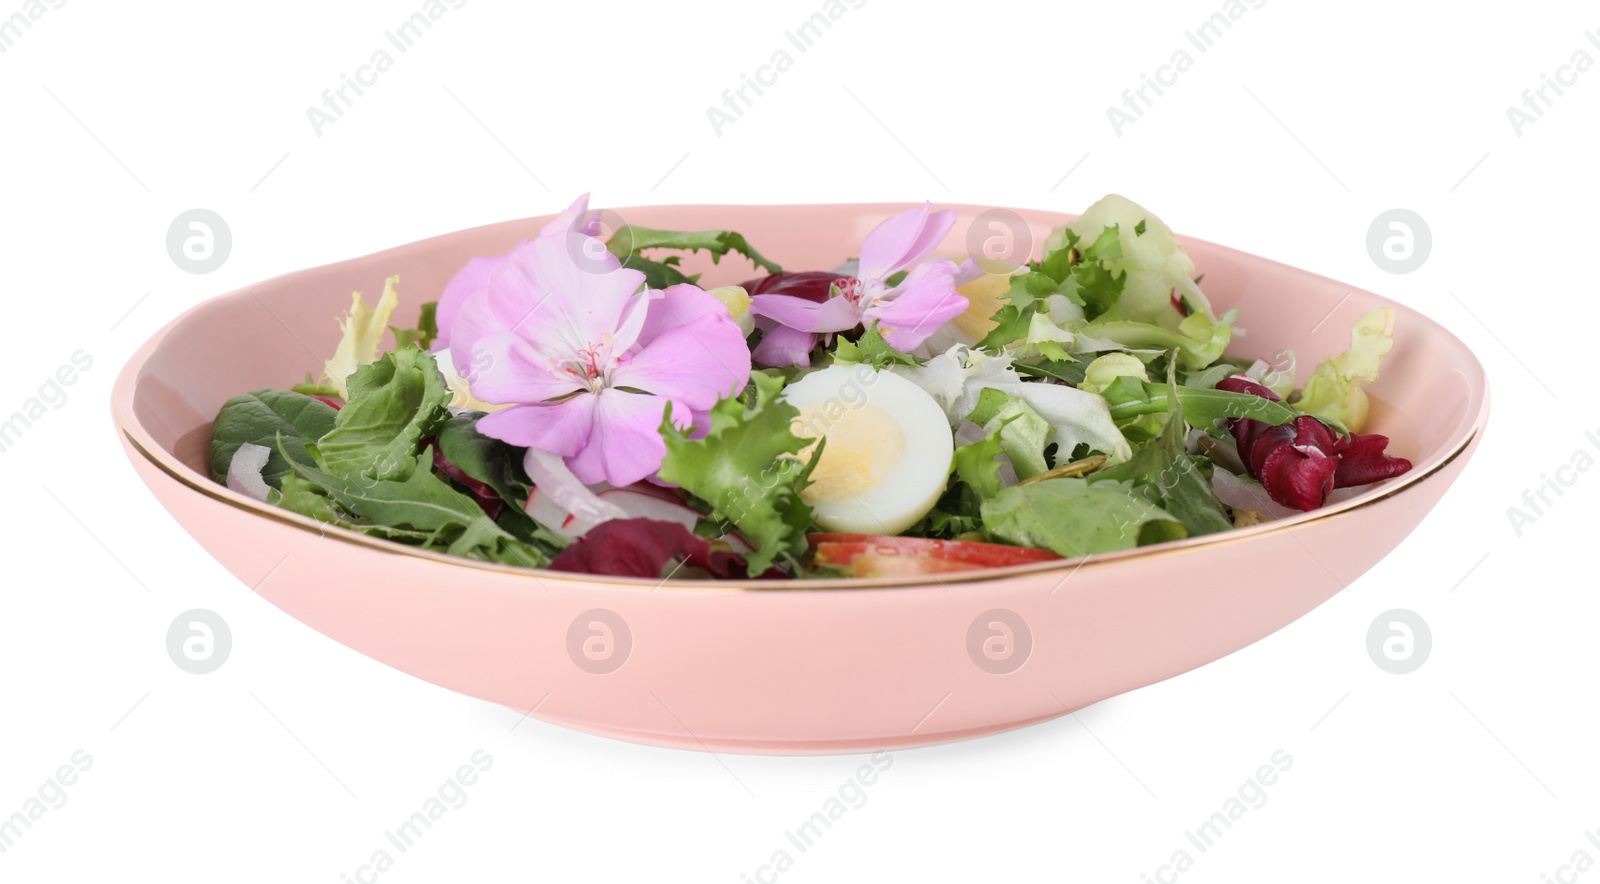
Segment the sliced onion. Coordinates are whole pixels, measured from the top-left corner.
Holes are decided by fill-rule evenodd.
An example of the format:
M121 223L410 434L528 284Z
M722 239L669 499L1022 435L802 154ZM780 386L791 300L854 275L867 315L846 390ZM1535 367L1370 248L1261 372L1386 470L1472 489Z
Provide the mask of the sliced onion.
M1253 480L1241 477L1218 466L1213 472L1212 485L1218 500L1229 507L1240 510L1253 510L1261 513L1264 518L1270 521L1298 515L1301 511L1280 505L1271 499L1261 484Z
M576 518L593 523L626 517L626 513L615 504L602 499L576 478L559 455L529 447L524 460L524 466L538 493L548 495L551 501Z
M251 443L242 443L230 461L226 484L229 489L248 496L259 501L265 502L270 489L263 477L262 472L270 457L272 451L268 447Z

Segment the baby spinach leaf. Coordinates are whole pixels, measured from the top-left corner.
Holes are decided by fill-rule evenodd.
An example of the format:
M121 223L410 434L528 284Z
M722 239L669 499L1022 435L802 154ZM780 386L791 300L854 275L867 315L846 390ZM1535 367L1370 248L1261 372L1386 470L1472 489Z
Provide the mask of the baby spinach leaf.
M326 404L303 394L285 390L259 389L230 399L221 409L213 425L209 467L213 481L225 484L228 470L234 454L241 445L248 443L269 447L271 453L261 475L270 487L278 487L283 476L290 471L290 463L315 464L307 450L307 443L316 441L334 427L336 410ZM280 448L278 441L281 436L284 443Z

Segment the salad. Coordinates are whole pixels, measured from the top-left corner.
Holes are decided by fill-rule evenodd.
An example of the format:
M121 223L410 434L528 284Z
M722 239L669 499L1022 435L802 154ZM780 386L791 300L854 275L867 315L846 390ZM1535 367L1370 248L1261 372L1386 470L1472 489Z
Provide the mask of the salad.
M1411 468L1380 435L1364 434L1370 383L1393 344L1394 313L1372 310L1352 328L1349 351L1325 358L1297 390L1294 353L1263 361L1230 355L1242 317L1213 310L1192 262L1165 223L1135 203L1112 194L1049 235L1040 258L1024 264L937 254L957 215L925 204L882 220L836 268L781 269L735 231L667 231L625 225L605 236L586 195L505 255L473 258L419 309L416 328L391 327L401 280L391 276L373 304L356 292L339 324L343 336L317 375L286 389L258 389L230 399L216 415L209 464L214 481L276 507L396 543L512 566L638 577L784 580L799 577L919 576L1077 557L1231 530L1310 510ZM754 277L741 285L705 288L680 263L694 251L749 260Z

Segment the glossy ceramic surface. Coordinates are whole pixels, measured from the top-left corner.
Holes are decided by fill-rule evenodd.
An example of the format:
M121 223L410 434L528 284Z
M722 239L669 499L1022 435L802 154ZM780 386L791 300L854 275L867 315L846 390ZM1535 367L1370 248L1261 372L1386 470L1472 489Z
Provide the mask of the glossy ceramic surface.
M526 571L444 557L365 537L266 506L210 482L205 467L211 420L224 401L245 390L292 385L330 353L352 289L376 296L388 274L400 274L401 322L407 323L469 257L502 253L538 230L546 217L458 232L341 263L293 273L205 302L171 322L132 357L114 386L113 411L120 438L141 478L200 545L265 599L337 641L417 677L579 730L650 744L717 751L780 753L846 752L943 742L1034 723L1190 670L1248 645L1308 613L1401 543L1461 472L1480 438L1489 411L1485 371L1464 344L1427 317L1368 292L1214 244L1183 239L1218 310L1238 307L1249 334L1233 350L1258 357L1293 348L1305 374L1322 355L1345 349L1352 321L1374 306L1393 306L1398 340L1376 385L1370 426L1416 465L1411 473L1316 513L1230 533L1075 561L957 575L940 582L893 580L732 584L655 582ZM870 228L904 204L790 206L660 206L616 210L628 222L664 229L736 228L787 269L827 269L852 252ZM735 283L754 274L732 257L719 266L689 260L708 285ZM1069 215L1017 209L1036 243ZM962 216L945 244L947 253L965 252L965 231L985 207L959 207Z

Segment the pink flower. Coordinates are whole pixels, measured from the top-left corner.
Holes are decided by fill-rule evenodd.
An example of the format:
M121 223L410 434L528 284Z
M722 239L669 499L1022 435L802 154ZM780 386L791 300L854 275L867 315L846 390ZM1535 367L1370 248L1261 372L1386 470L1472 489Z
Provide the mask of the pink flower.
M753 295L750 312L777 323L757 349L757 359L771 365L809 365L809 351L818 337L849 330L865 323L875 323L887 342L898 349L910 351L967 308L969 302L955 290L958 285L981 274L970 260L959 267L949 259L924 263L957 220L955 210L932 211L930 202L922 207L906 210L880 223L863 239L856 276L835 278L828 298L821 301L778 293ZM910 272L892 288L886 279L908 268Z
M810 352L817 342L817 335L787 327L767 317L756 317L756 327L762 331L762 336L752 355L755 361L770 366L793 365L808 365ZM830 298L833 287L840 277L835 273L816 271L782 271L745 282L742 286L752 298L752 305L760 295L779 294L794 297L820 304Z
M438 332L432 349L436 352L449 348L457 313L468 296L485 288L492 273L508 256L490 257L474 257L450 280L440 297L436 309L436 323ZM589 194L585 193L541 229L539 237L558 237L574 230L592 237L599 235L599 211L588 211ZM602 245L598 252L610 257ZM616 259L611 257L611 265L617 265ZM588 256L595 255L592 248Z
M589 258L598 240L571 229L545 235L518 247L487 275L486 285L465 296L454 316L450 351L455 366L479 399L511 406L483 417L477 427L488 436L560 456L575 477L586 484L629 485L657 473L666 450L659 431L668 402L677 426L706 425L709 410L718 400L736 393L747 383L751 362L741 331L720 300L691 284L674 285L663 291L643 289L644 274L614 265L600 269Z

